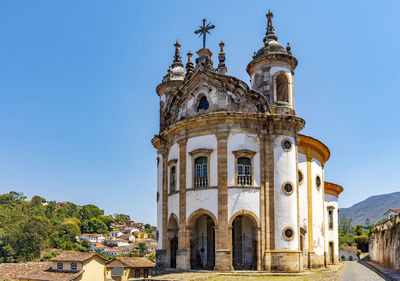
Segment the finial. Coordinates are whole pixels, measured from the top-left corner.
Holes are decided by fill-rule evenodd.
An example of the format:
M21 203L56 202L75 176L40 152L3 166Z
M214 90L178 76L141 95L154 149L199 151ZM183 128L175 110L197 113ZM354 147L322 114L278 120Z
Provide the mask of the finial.
M199 34L199 36L203 35L203 47L205 50L206 46L206 33L210 34L209 30L214 29L215 27L215 25L211 25L209 22L206 26L206 20L204 17L203 22L203 26L199 26L199 29L194 32L195 34Z
M175 44L174 43L175 50L174 61L173 59L172 67L180 66L183 67L183 64L181 60L180 52L180 48L181 46L177 40Z
M268 21L267 24L267 28L266 35L263 40L265 45L270 38L276 41L278 39L274 32L274 28L272 22L273 14L269 9L268 12L266 15Z
M223 53L224 52L223 47L224 47L224 43L222 40L219 44L220 48L220 53Z
M255 58L256 56L256 52L254 50L253 55L252 57Z
M191 74L192 73L194 69L194 65L192 61L192 55L193 55L190 51L187 53L188 59L188 63L187 61L186 67L187 75Z
M286 50L288 54L292 54L291 49L291 47L288 41L287 43Z

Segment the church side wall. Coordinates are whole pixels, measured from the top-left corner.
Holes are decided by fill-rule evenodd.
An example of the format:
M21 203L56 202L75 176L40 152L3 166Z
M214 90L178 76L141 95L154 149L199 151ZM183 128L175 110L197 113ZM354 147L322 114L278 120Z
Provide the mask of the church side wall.
M158 199L157 204L157 220L158 238L157 249L162 249L162 203L164 199L163 196L162 187L163 167L163 158L161 153L159 153L158 156L157 180L157 195Z
M179 174L180 176L179 169L179 145L176 143L170 147L168 157L168 161L173 160L178 160L175 167L176 167L176 191L180 190L179 189ZM171 214L175 214L177 217L179 222L179 195L180 194L176 193L172 195L169 195L168 200L168 221L171 216ZM168 167L168 188L169 194L171 192L170 187L170 167Z
M236 164L236 159L232 151L235 151L245 149L256 152L253 158L253 167L252 167L254 179L254 186L260 186L260 164L259 141L257 135L253 134L237 132L233 131L228 138L228 146L227 144L228 152L228 186L235 186ZM254 213L260 221L260 190L251 188L228 188L228 218L230 219L237 211L244 210L248 210Z
M334 244L334 263L338 262L339 251L338 244L338 201L337 197L334 196L329 194L325 194L325 233L326 237L325 242L325 248L328 253L329 253L329 242L333 242ZM333 228L329 230L329 217L328 213L329 207L333 207Z
M318 256L316 262L321 265L324 264L324 224L323 226L324 221L323 216L324 212L323 207L323 189L322 184L323 176L323 172L321 164L318 160L312 159L311 166L312 178L311 176L312 184L312 197L313 205L312 203L313 225L313 233L314 253ZM321 180L321 185L318 191L316 184L316 177L319 176Z
M307 160L305 155L299 152L298 157L298 167L299 171L301 171L303 175L303 180L299 185L299 209L300 217L299 219L300 227L304 228L307 231L304 236L304 245L303 254L305 254L309 251L308 240L309 242L308 233L308 197L307 199L308 194L307 183L308 185L307 178Z
M297 216L298 210L297 206L296 185L296 155L295 142L293 138L288 136L281 136L276 138L274 145L274 189L275 211L275 249L280 250L298 250L298 237ZM288 226L292 227L294 231L294 239L287 241L283 235L283 229ZM288 181L291 182L294 188L293 194L287 195L282 189L282 184ZM283 150L281 143L283 139L288 139L292 142L292 147L290 151Z

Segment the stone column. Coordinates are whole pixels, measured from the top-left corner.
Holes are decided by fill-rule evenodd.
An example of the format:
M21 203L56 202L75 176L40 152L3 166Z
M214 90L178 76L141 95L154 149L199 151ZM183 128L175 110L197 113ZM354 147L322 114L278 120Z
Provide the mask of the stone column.
M265 143L265 208L265 249L264 264L265 270L270 271L272 262L272 253L275 248L275 219L274 192L274 147L275 135L269 135Z
M257 268L260 262L260 268L256 270L264 270L264 256L266 237L265 239L266 228L265 219L266 213L265 215L266 209L265 193L266 183L266 176L265 167L266 163L265 154L265 135L259 135L259 140L260 162L260 235L256 238L259 239L258 244L260 244L258 251L258 257Z
M168 149L164 146L159 149L159 152L162 156L162 192L161 196L162 204L162 230L161 228L162 235L162 239L161 243L162 249L158 249L156 252L157 261L156 259L156 266L160 268L164 268L169 266L169 262L167 259L168 239L167 235L168 217L168 196L167 175Z
M189 230L186 226L186 149L187 139L185 138L178 141L179 147L179 226L178 239L177 262L177 268L184 270L190 269L190 255Z
M218 187L218 225L216 228L216 242L215 265L215 269L221 271L227 271L232 270L232 261L231 244L229 240L228 215L228 209L227 164L227 143L229 132L225 131L216 133L217 139L217 155Z

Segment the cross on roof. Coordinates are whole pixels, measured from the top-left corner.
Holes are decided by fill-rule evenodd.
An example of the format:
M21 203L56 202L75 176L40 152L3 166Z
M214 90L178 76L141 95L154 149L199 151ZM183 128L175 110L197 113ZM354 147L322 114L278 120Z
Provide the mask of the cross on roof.
M210 23L209 22L206 26L206 19L203 19L203 26L199 26L200 28L193 33L197 34L201 34L199 36L203 35L203 48L206 48L206 33L210 34L209 30L216 28L215 27L215 25L210 25Z

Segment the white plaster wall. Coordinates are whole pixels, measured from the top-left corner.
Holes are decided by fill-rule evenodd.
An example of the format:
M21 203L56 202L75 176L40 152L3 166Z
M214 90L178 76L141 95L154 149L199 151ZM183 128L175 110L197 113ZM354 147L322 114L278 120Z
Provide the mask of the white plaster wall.
M161 249L162 247L162 219L162 204L164 197L163 199L162 185L162 181L163 171L162 173L163 165L163 161L162 154L157 154L158 158L157 177L157 191L159 195L159 199L157 203L157 229L159 230L158 235L158 242L157 249Z
M313 224L313 230L314 252L318 255L324 255L324 230L323 221L324 217L323 200L324 200L323 195L323 190L322 186L323 182L323 173L321 164L317 159L312 159L311 166L311 171L312 177L311 175L312 185L312 198L313 204L312 202ZM316 180L317 174L321 179L321 186L319 190L317 189L316 184Z
M304 237L304 253L308 252L308 193L307 182L308 184L307 177L307 160L305 155L304 154L298 153L298 168L303 174L303 180L302 184L299 184L299 212L300 214L299 219L300 227L304 227L307 231Z
M233 215L238 211L243 210L247 210L253 212L257 216L260 222L260 189L251 189L243 188L245 189L237 188L229 188L228 191L228 215L229 221Z
M256 152L253 159L253 166L254 186L260 186L260 161L259 144L259 140L257 135L248 133L244 133L239 130L233 130L229 135L227 144L228 154L227 164L228 166L228 186L235 186L235 169L236 171L235 155L231 152L243 149L251 150Z
M338 256L338 204L338 200L335 196L327 194L325 194L325 220L326 240L325 244L326 250L328 253L329 246L329 242L332 241L334 242L334 254ZM333 230L329 230L329 224L328 209L329 205L334 207L333 212Z
M274 189L275 211L275 238L276 236L275 245L276 249L281 249L298 250L298 238L297 213L296 177L296 152L294 139L291 137L281 136L276 138L274 145ZM286 226L291 226L294 230L294 239L287 241L284 237L282 231ZM293 194L288 195L282 191L282 184L287 181L291 181L294 188ZM292 143L292 149L288 152L284 151L281 145L281 141L285 138L288 138Z
M218 219L218 191L215 187L215 189L196 189L186 192L186 219L188 219L191 214L195 211L201 208L210 211Z
M209 169L210 173L209 177L210 181L209 186L217 186L218 179L217 174L217 141L216 137L213 133L212 135L208 135L191 138L187 142L187 147L186 170L186 188L193 188L192 169L193 169L192 164L192 158L189 153L197 149L213 149L213 150L210 156L210 162L209 160L210 165Z
M179 190L179 174L180 176L179 169L179 145L176 143L174 143L170 148L169 150L168 161L176 159L177 160L178 160L176 164L176 176L175 189L176 191ZM170 167L168 167L168 190L170 193Z
M175 214L177 217L179 222L179 193L175 193L175 194L168 196L168 221L171 215L171 214Z

